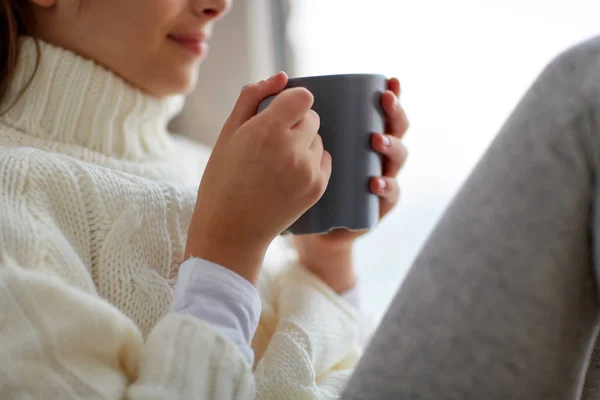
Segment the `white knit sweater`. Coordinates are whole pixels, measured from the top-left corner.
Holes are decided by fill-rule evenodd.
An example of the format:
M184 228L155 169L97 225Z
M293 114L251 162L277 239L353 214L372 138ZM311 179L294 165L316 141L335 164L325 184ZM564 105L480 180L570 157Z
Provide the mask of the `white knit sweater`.
M23 39L19 64L8 99L0 105L0 109L16 100L14 106L0 118L0 398L79 399L250 399L336 399L357 359L357 329L354 313L323 283L294 264L283 250L271 247L274 268L267 266L259 284L264 309L253 343L256 359L255 370L245 362L237 347L196 318L168 313L178 267L182 261L188 227L206 154L187 143L183 146L166 132L166 124L182 105L181 97L159 102L136 90L105 69L70 52L41 43L41 64L24 96L16 97L34 71L36 51L33 39Z

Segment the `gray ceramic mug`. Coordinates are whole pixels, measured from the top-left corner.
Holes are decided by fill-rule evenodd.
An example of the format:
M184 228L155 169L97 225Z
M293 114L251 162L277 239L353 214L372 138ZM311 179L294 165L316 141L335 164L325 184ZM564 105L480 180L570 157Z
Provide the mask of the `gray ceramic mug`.
M379 199L369 188L370 177L382 175L382 157L371 148L371 135L376 132L384 133L385 120L380 98L388 83L384 75L358 74L291 78L285 88L303 87L309 90L314 96L313 110L319 114L321 123L319 132L322 137L324 148L332 155L332 174L326 191L320 200L284 232L298 235L324 233L339 228L354 230L368 230L377 223L379 216ZM270 97L262 102L259 108L259 112L267 107L275 97Z

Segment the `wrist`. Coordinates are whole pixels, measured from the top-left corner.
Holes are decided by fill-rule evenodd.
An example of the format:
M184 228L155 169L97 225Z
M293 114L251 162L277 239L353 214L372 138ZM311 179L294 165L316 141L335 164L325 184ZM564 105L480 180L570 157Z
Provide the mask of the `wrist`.
M333 290L338 293L342 293L354 287L357 282L357 277L355 272L352 246L341 248L327 248L307 250L302 251L299 247L299 261L305 268L325 282Z
M195 257L209 261L222 266L236 273L251 283L256 286L268 245L261 245L249 243L236 243L224 240L220 240L213 236L189 235L184 257L185 260Z

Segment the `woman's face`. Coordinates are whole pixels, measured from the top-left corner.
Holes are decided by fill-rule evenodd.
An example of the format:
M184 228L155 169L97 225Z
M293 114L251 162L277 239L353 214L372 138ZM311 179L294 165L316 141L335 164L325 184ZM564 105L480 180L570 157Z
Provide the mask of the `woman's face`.
M206 41L210 37L214 22L229 10L232 0L31 0L38 25L38 37L94 60L119 75L131 84L156 97L187 93L193 88L197 80L198 66L207 53Z

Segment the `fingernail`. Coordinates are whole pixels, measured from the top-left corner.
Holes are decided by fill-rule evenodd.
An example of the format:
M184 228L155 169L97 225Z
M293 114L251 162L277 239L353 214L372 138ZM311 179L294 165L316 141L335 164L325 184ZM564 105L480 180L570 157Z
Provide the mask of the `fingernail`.
M378 180L378 189L380 192L384 191L387 185L386 181L384 179L380 178Z
M381 134L382 140L382 146L387 147L391 145L391 140L388 135L384 134Z
M272 81L278 78L283 72L284 71L281 71L268 78L267 81Z

